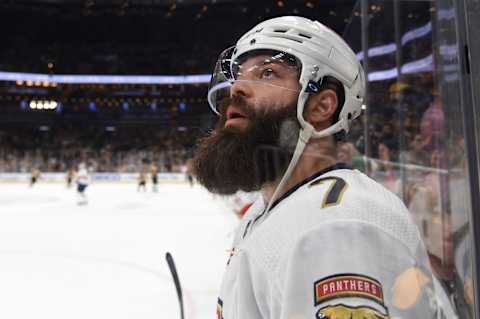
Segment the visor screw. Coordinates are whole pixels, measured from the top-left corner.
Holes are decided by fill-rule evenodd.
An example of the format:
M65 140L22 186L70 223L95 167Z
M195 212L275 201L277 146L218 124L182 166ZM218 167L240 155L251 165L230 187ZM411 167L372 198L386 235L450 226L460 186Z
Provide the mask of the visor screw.
M312 74L315 75L319 70L319 66L315 65L313 68Z
M252 45L256 43L256 39L252 39L250 42L251 46Z

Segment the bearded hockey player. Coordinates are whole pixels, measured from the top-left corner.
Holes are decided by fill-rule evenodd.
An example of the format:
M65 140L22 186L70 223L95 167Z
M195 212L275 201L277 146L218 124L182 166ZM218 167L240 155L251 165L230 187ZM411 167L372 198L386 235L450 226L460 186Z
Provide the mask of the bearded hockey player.
M213 74L208 96L210 107L220 116L216 129L202 141L194 159L194 172L199 182L213 193L232 194L239 190L260 191L262 195L247 212L237 231L221 288L217 309L218 319L291 319L438 318L441 313L435 290L434 280L423 243L418 231L403 203L392 193L362 173L335 161L336 141L340 134L348 132L351 122L360 115L364 96L365 78L362 67L350 47L334 32L319 22L300 17L287 16L264 21L242 36L235 46L226 50L220 55Z

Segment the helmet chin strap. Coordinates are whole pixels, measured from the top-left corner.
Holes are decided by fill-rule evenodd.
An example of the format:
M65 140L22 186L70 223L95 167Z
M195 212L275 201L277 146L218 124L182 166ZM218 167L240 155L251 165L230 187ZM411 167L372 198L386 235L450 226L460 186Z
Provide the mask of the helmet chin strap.
M264 215L267 216L273 204L279 197L298 162L306 146L311 138L317 139L332 135L342 130L344 126L341 120L329 127L321 131L316 131L314 127L303 118L303 108L309 95L310 94L304 93L300 94L298 104L303 106L297 108L297 117L301 125L299 137L291 160L286 171L281 179L268 203L268 205Z
M308 125L301 129L294 153L285 173L277 186L274 193L270 199L266 210L264 215L268 214L273 204L280 195L280 193L283 189L286 183L290 177L304 150L308 142L312 136L315 131L314 127L308 123L306 124Z

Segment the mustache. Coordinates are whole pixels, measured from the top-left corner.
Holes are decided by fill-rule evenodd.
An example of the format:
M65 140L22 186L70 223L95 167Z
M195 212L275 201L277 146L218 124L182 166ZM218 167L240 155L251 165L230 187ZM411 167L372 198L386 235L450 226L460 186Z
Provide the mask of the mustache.
M247 102L243 96L239 95L234 95L227 99L226 99L220 108L220 112L222 119L226 119L226 114L229 106L232 106L236 108L247 116L247 118L254 119L257 115L254 106L248 103Z

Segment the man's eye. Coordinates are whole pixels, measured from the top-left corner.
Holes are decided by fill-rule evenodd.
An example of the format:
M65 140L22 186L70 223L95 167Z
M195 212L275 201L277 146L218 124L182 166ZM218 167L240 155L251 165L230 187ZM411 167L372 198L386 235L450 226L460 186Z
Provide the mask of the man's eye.
M270 68L268 68L263 70L261 75L263 79L264 78L268 78L266 79L270 78L274 76L274 71Z

